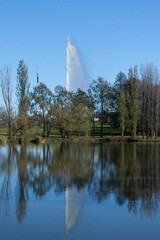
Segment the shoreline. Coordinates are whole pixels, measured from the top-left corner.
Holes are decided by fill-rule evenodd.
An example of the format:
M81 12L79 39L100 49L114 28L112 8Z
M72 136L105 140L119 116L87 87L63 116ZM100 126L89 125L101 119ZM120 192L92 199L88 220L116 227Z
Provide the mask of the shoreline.
M48 138L37 136L39 137L33 136L35 137L27 137L23 139L15 138L17 139L9 139L5 136L0 136L0 145L11 144L51 144L57 142L64 142L83 143L94 143L113 142L130 142L149 143L158 143L160 142L160 138L156 139L150 138L149 139L145 138L144 139L140 136L135 137L127 136L122 136L124 137L118 136L106 136L102 138L100 137L77 137L72 137L64 139L65 138L56 137L52 136Z

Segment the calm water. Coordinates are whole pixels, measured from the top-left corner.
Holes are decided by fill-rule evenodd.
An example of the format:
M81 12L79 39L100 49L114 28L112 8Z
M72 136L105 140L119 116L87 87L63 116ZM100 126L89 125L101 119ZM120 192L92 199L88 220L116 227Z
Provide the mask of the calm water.
M159 239L160 231L160 144L139 144L135 143L129 144L115 144L111 143L107 144L78 144L59 143L52 145L34 146L21 146L9 145L0 147L0 240L14 240L43 239L48 240L52 239L95 240L103 239L116 240L138 240Z

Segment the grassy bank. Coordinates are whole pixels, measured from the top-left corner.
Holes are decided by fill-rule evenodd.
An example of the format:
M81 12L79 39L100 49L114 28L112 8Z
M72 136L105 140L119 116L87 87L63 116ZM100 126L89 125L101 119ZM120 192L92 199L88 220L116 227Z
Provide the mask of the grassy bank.
M113 129L112 131L112 135L111 137L110 127L108 124L104 124L103 132L104 136L102 139L100 136L100 123L96 122L96 133L94 138L93 138L91 133L90 136L82 136L85 134L81 134L80 138L78 132L73 132L69 138L68 139L64 139L60 137L59 131L52 131L50 136L51 137L47 138L42 137L42 129L38 128L38 132L36 127L33 128L28 130L28 133L23 142L24 143L47 144L50 144L56 142L84 142L92 142L90 143L99 142L149 142L160 142L160 138L156 139L151 138L149 139L145 138L144 140L141 136L134 137L128 136L121 137L120 134L120 129ZM6 128L0 128L0 144L5 144L7 143L20 144L20 139L18 135L16 139L8 139L7 130Z

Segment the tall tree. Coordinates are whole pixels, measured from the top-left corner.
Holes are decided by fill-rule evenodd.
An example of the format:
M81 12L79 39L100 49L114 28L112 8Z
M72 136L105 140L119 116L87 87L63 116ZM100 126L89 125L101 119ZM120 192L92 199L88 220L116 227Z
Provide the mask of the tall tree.
M126 86L127 78L124 73L120 72L116 77L116 80L113 89L113 104L116 112L117 110L118 114L118 118L119 124L121 128L121 136L125 135L124 134L126 123L127 112L126 103Z
M147 138L151 137L155 135L157 139L158 135L160 117L160 107L159 103L160 99L160 91L159 74L156 67L152 64L147 64L146 66L142 66L141 71L141 91L140 93L141 107L140 111L141 115L141 121L140 123L142 127L142 133L143 137L147 135Z
M125 93L123 89L121 89L120 92L120 101L118 106L119 118L120 125L121 129L121 136L125 135L124 134L125 129L126 115L127 115L126 111L127 113L126 106Z
M154 91L154 105L153 103L154 109L154 129L156 140L158 137L158 133L159 127L160 121L159 123L160 117L160 83L159 74L157 68L155 68L155 76Z
M132 136L136 136L137 131L137 127L139 114L139 88L138 71L137 66L135 66L134 69L129 69L128 79L130 87L129 97L128 102L128 110L129 114L128 115L129 119L128 120L129 126L129 130Z
M90 88L93 93L94 99L95 97L96 106L98 110L100 118L101 124L101 132L100 134L102 138L103 136L103 130L104 114L104 110L109 111L110 105L109 106L110 100L110 86L108 82L103 79L104 78L99 77L97 80L93 80L90 86Z
M11 78L11 68L8 66L6 66L1 72L1 86L2 94L5 106L5 111L2 111L2 119L7 123L8 127L8 132L10 139L12 134L11 128L12 130L12 124L14 116L12 105L12 95Z
M24 136L26 132L28 121L27 123L28 118L29 102L29 89L30 85L28 79L28 68L25 63L24 65L24 60L20 60L19 63L17 71L17 83L16 92L18 103L18 123L19 127L21 130L21 136Z
M96 112L95 114L96 108L96 104L93 92L90 87L88 90L88 98L89 102L88 107L89 108L91 112L92 122L92 135L94 138L95 134L95 116Z

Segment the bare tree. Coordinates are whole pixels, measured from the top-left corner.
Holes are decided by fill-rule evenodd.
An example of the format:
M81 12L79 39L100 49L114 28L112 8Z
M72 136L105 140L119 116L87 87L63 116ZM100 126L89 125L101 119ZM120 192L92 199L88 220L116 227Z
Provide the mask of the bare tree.
M160 117L160 103L159 105L160 97L160 89L159 74L157 69L153 64L149 64L144 67L141 68L141 120L142 132L143 136L147 135L147 138L155 136L157 139L158 135Z
M156 139L158 138L159 122L160 118L160 114L159 110L160 106L160 89L159 74L157 69L155 66L154 75L155 75L154 80L154 93L153 98L154 104L153 102L154 118L154 130Z
M0 76L1 80L1 84L2 94L5 106L5 111L2 111L2 119L7 123L8 127L9 137L11 137L11 129L13 117L12 100L12 95L11 78L11 67L9 67L8 65L1 71Z

